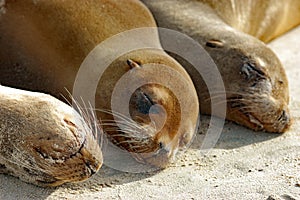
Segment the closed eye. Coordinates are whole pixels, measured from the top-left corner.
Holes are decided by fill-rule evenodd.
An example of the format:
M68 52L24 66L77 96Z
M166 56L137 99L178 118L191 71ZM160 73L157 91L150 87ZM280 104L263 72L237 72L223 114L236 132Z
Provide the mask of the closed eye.
M138 100L137 107L138 111L143 114L149 114L149 111L152 106L155 105L155 104L151 98L150 96L145 93L141 91L139 95L138 96L137 102Z
M247 80L254 79L256 80L261 79L266 79L266 74L254 64L250 62L246 62L246 64L245 62L241 68L241 69L240 73L244 75L244 76Z

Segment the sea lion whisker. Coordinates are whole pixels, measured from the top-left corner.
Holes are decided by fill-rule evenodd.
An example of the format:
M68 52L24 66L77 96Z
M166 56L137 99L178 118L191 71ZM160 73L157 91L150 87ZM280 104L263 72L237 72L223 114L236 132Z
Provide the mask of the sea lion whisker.
M105 123L101 123L102 126L112 126L119 127L120 125L124 126L128 126L131 127L129 125L131 124L129 124L125 121L119 121L117 122L113 120L109 121L104 122L106 121L105 120L101 121ZM135 126L134 128L136 128Z
M107 131L115 131L121 133L123 133L124 137L126 133L128 136L129 137L139 137L143 136L141 134L142 132L138 130L133 130L129 129L125 130L126 129L122 130L124 129L107 129ZM120 136L123 134L117 134ZM109 135L113 135L115 134L111 134Z
M137 130L129 128L124 127L124 128L117 129L117 131L120 131L128 133L134 135L134 133L139 133L142 131L138 130Z
M73 108L78 112L79 112L80 116L82 116L87 125L91 126L91 119L90 112L84 101L82 97L81 96L81 101L83 104L83 105L82 107L79 103L79 101L77 101L71 96L70 96L72 99L73 104ZM93 114L92 117L94 116Z
M241 92L233 91L225 90L227 91L218 91L208 92L204 93L204 95L215 96L214 94L217 94L224 95L228 96L228 94L235 95L246 96L250 96L257 95L254 91L252 95L251 92L249 95L249 91L245 92Z
M136 131L129 130L128 130L117 129L112 131L115 131L123 133L124 138L125 136L125 135L129 138L137 137L137 138L142 136L139 136L140 132ZM112 135L114 136L114 134L109 134ZM120 136L123 134L119 134Z
M126 130L131 132L129 133L135 133L139 134L144 131L144 132L148 132L150 134L154 133L156 129L156 127L155 124L153 124L155 127L149 126L141 126L141 125L135 126L131 126L132 124L126 121L117 121L117 125L116 123L103 123L102 126L110 126L111 128L106 128L106 130L110 129L111 130L119 131L121 132ZM112 129L112 126L113 127L118 127L121 129ZM110 121L114 122L116 121L112 120ZM136 125L136 123L134 124ZM121 128L120 126L121 124Z
M82 107L79 103L79 101L76 101L73 96L69 93L71 100L72 98L73 105L72 107L78 112L83 119L85 125L88 125L83 127L86 129L86 128L89 130L85 130L88 134L88 132L92 133L92 134L94 138L97 142L100 147L102 147L103 136L103 132L101 128L100 123L97 118L94 111L96 109L93 109L91 104L92 103L88 102L88 107L85 102L81 96L80 98L83 105Z
M99 123L96 121L94 121L95 125L94 123L94 127L97 127L95 128L96 130L96 141L97 139L99 146L100 144L100 148L102 148L104 140L104 134L103 129L99 128L101 127L100 125L100 121Z
M41 166L36 166L29 162L26 162L18 163L15 161L14 160L20 161L19 160L21 159L19 158L24 158L26 157L25 161L28 161L32 159L31 157L27 155L22 151L14 144L13 145L14 149L17 151L17 155L19 155L20 156L16 156L16 153L12 153L10 156L15 159L13 159L9 160L5 158L3 158L7 160L7 162L10 162L17 165L21 165L21 166L26 168L29 169L33 170L37 171L36 170L40 171L44 173L49 173L49 171L45 169L40 167Z
M119 134L115 134L108 136L111 137L122 137L132 139L133 137L129 135Z
M116 127L120 126L120 125L129 127L137 129L141 129L141 126L138 126L131 123L127 121L115 120L111 120L111 123L103 123L100 125L105 126L116 126ZM104 119L103 121L105 121ZM107 122L109 122L108 120Z
M134 121L132 119L128 117L121 113L114 111L113 111L106 109L98 109L98 108L94 110L101 112L102 112L113 115L114 116L120 117L120 118L125 120L128 121L126 120L130 121Z
M124 131L128 130L133 132L137 132L145 130L141 127L137 128L138 127L132 127L126 125L128 124L116 124L104 123L106 124L102 125L106 127L105 130L116 131Z
M242 112L242 113L250 119L255 119L255 121L259 122L262 125L260 121L261 120L259 120L255 117L255 113L251 111L253 110L250 108L249 110L249 107L244 107L242 108L241 108L231 111L231 114L238 111ZM267 125L272 125L275 123L271 122L264 121L262 128ZM253 106L253 108L257 108L255 107ZM249 121L253 122L251 120Z
M136 134L129 133L129 135L125 135L131 140L138 141L142 141L151 139L151 137L147 135L139 135L138 133ZM118 137L114 135L113 135L111 136ZM121 136L122 138L122 135Z
M239 111L247 112L247 114L254 114L252 113L251 113L253 109L256 109L258 107L249 105L241 104L241 107L237 109L241 110Z
M32 170L38 170L44 172L48 172L45 169L39 168L35 166L30 163L26 162L19 163L16 161L14 160L20 160L20 157L15 156L15 154L12 154L11 157L12 158L14 159L8 159L3 157L0 159L3 159L7 161L9 163L15 164L15 165L19 166ZM22 158L26 158L25 157L28 159L30 159L30 157L29 156L25 156L22 154L23 155ZM20 151L19 153L21 153Z
M238 109L233 109L235 110L232 110L228 113L231 114L238 112L241 112L245 114L246 115L245 113Z
M134 141L130 143L125 143L131 148L129 149L134 150L134 153L137 154L147 152L145 151L149 150L150 145L149 147L149 145L147 146L139 144L137 145L135 144L142 142L140 141Z
M130 127L125 127L127 126L122 127L116 126L111 126L110 128L106 128L107 131L115 131L124 132L133 133L143 131L143 129L138 129Z
M214 101L214 105L218 105L223 104L229 102L226 100L220 100L218 101ZM209 98L205 99L207 100L203 100L204 102L207 101L212 100Z
M255 116L255 112L253 112L253 109L257 108L254 106L253 107L248 106L248 107L245 107L246 110L243 111L248 113L247 114L253 115L252 116ZM269 123L267 121L264 121L264 124ZM248 110L247 109L248 109Z
M221 94L217 95L218 93L213 94L215 95L211 95L207 98L203 99L203 101L207 101L205 102L218 98L222 97L221 98L224 96L224 93L219 93ZM229 98L231 97L227 97L227 99Z
M132 129L131 127L127 127L126 129L126 126L122 127L121 127L117 125L105 125L108 126L105 130L108 131L121 131L125 130L123 131L129 130L133 131L138 130L140 129Z
M139 154L145 153L149 153L149 148L150 150L151 146L149 146L146 148L147 147L141 148L141 146L133 146L130 148L135 149L135 152ZM155 152L153 149L150 153Z
M116 145L127 144L129 145L130 144L136 143L138 141L132 140L133 141L130 140L128 141L121 141L117 143L116 144Z
M17 159L15 160L20 160L20 158L16 157L13 155L12 154L10 159L4 158L6 157L1 157L1 160L3 160L7 162L8 163L14 164L14 165L22 167L30 170L37 171L37 170L42 172L46 172L48 171L43 171L45 170L34 166L32 166L28 163L23 162L21 163L20 163L16 161L13 160Z
M87 110L85 105L84 107L80 106L79 102L75 100L75 99L66 87L65 89L67 93L68 93L69 97L72 101L72 103L62 94L60 94L64 99L73 109L77 111L79 115L83 118L86 123L86 124L89 128L93 127L91 125L91 120L89 114L87 112L89 111L85 112L83 111L86 110ZM82 98L81 99L81 101L83 102L84 106L85 104Z
M129 126L129 125L134 128L140 128L140 125L133 120L129 118L128 117L123 115L123 114L115 112L113 114L112 111L103 109L97 109L97 111L104 112L108 114L114 115L115 116L121 118L121 120L112 120L115 122L122 123L126 123L127 126Z
M240 99L234 99L228 98L228 99L216 101L213 103L216 105L224 104L225 103L229 103L234 102L232 103L240 101ZM208 101L212 99L208 98L205 100ZM218 98L217 96L216 98Z
M89 124L91 125L91 129L92 129L96 140L100 142L98 142L100 146L101 147L102 147L103 137L104 137L103 134L103 130L101 128L101 123L97 118L95 112L94 113L92 109L90 109L90 115L87 115L90 117L90 121L93 122ZM89 104L90 108L91 108L90 102Z
M86 130L86 132L90 132L98 142L99 145L102 146L101 141L102 136L100 136L100 141L99 138L99 133L102 134L101 132L102 132L98 122L97 118L94 113L90 102L88 102L89 106L90 107L87 107L85 102L81 96L80 99L83 105L82 107L79 103L80 102L76 100L67 88L65 88L66 92L68 93L69 97L72 101L72 103L62 94L60 94L65 101L72 107L76 110L83 119L85 126L86 124L89 130Z
M72 106L72 104L68 98L66 96L65 98L65 94L64 96L61 92L59 95L61 96L68 105ZM68 89L69 88L64 87L65 90L72 101L73 101L73 95L71 93Z
M148 128L142 127L139 129L128 127L126 129L126 126L124 127L114 126L116 127L111 127L106 129L106 130L115 131L124 132L128 132L128 133L133 135L133 133L136 133L140 135L141 133L146 132L148 136L149 135L151 134L153 130L152 128Z
M244 99L239 99L236 101L240 101L242 103L248 103L252 105L254 107L258 106L259 104L260 106L263 101L261 99L257 98L250 99L246 98L242 98ZM267 106L269 105L265 105L265 107Z

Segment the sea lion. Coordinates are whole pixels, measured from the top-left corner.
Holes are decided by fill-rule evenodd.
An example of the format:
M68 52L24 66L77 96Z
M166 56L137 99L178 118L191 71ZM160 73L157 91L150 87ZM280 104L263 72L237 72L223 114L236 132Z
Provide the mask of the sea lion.
M4 12L0 17L0 80L2 84L29 90L44 92L61 99L61 95L68 96L65 87L69 91L74 91L73 85L76 81L77 73L86 56L100 43L113 36L128 30L143 27L156 27L155 21L147 8L140 2L136 0L68 0L64 1L56 0L7 0L3 8ZM95 96L95 109L103 129L110 141L134 155L140 161L152 165L156 168L164 168L179 148L189 143L194 134L197 123L199 110L198 99L195 88L188 74L178 62L163 51L160 45L158 33L154 30L147 33L142 41L134 41L148 45L153 48L130 50L113 61L99 78L99 82ZM130 119L112 111L111 105L114 88L121 77L128 73L137 75L134 79L148 82L134 91L128 105L124 101L122 107L129 107ZM155 71L159 66L163 66L172 71L183 80L184 84L172 84L174 91L167 86L158 84L154 81L162 75ZM100 53L112 54L118 46L101 49ZM120 123L126 126L125 128L117 125L116 116ZM127 91L130 85L123 85L123 91ZM156 109L154 105L161 105L162 109ZM92 78L85 79L88 85ZM157 125L164 122L158 130ZM130 38L124 38L125 42ZM150 128L149 132L145 127ZM90 101L86 103L94 103Z
M60 185L66 182L77 182L85 180L98 171L102 164L102 155L98 140L97 127L92 127L93 124L86 123L76 111L66 104L51 96L41 93L15 89L8 87L0 86L0 161L0 173L5 173L13 175L25 181L40 186L55 186Z
M200 43L214 60L222 76L226 88L227 108L227 119L257 131L277 132L280 133L285 132L289 127L291 123L291 119L288 107L289 100L288 81L282 65L277 57L261 40L267 42L292 28L300 23L300 1L295 0L285 1L271 1L273 0L262 1L190 0L164 0L158 1L142 0L152 12L159 26L180 31L188 35ZM197 90L201 107L200 112L206 114L210 114L210 99L217 98L221 91L209 91L213 94L210 96L205 84L195 69L182 59L175 55L171 54L184 66L191 76Z

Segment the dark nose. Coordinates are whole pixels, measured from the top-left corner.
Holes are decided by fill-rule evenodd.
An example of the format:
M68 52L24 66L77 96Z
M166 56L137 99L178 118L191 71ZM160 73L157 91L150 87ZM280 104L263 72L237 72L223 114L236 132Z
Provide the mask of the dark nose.
M289 129L290 126L292 121L290 115L288 111L284 110L283 110L279 118L278 119L279 123L283 125L282 130L279 132L283 132L282 133Z
M91 175L91 176L95 174L96 172L97 174L97 170L98 171L100 167L99 163L87 160L85 162L86 167L90 169Z
M283 110L281 115L278 120L281 121L285 122L289 122L290 120L289 114L285 111L287 110Z
M159 153L160 155L165 154L169 154L169 150L167 150L165 146L161 141L159 144Z

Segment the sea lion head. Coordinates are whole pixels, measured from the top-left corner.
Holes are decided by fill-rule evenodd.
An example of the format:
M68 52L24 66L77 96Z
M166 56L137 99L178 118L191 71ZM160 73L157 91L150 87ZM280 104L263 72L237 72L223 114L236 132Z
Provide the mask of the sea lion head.
M291 123L290 113L288 107L289 100L288 81L285 72L281 63L275 54L264 43L253 37L237 31L228 31L228 34L224 33L218 40L209 40L206 44L206 48L214 58L221 71L226 88L227 104L227 118L257 131L262 130L262 131L282 133L288 129Z
M73 109L71 107L48 95L39 95L40 98L30 99L30 97L27 98L28 102L25 110L30 110L30 113L22 112L22 114L17 116L13 115L9 115L6 117L17 117L19 123L15 123L23 129L21 134L10 133L1 145L4 145L6 149L4 154L6 158L5 167L9 173L25 181L42 187L51 186L57 186L69 182L78 182L86 180L98 171L102 164L102 153L99 144L100 133L98 128L93 127L94 123L90 124ZM36 111L29 107L37 107ZM29 122L34 125L27 125Z
M120 57L112 63L104 73L100 80L97 91L96 100L96 108L101 110L113 110L110 114L100 111L98 116L104 124L103 129L114 143L124 149L132 153L139 160L155 166L159 168L164 168L180 147L186 146L191 140L195 132L199 112L197 95L194 87L189 77L182 67L162 50L150 49L143 49L130 52ZM116 111L111 106L113 90L118 86L121 87L117 95L119 108L122 111ZM129 76L128 80L132 80L132 82L123 84L116 84L125 74ZM128 116L123 116L123 109L128 109ZM130 97L126 101L125 97L128 93ZM136 84L141 85L137 87L132 86ZM178 82L179 78L184 82ZM113 124L104 122L110 122L114 121ZM167 74L168 69L171 73Z

